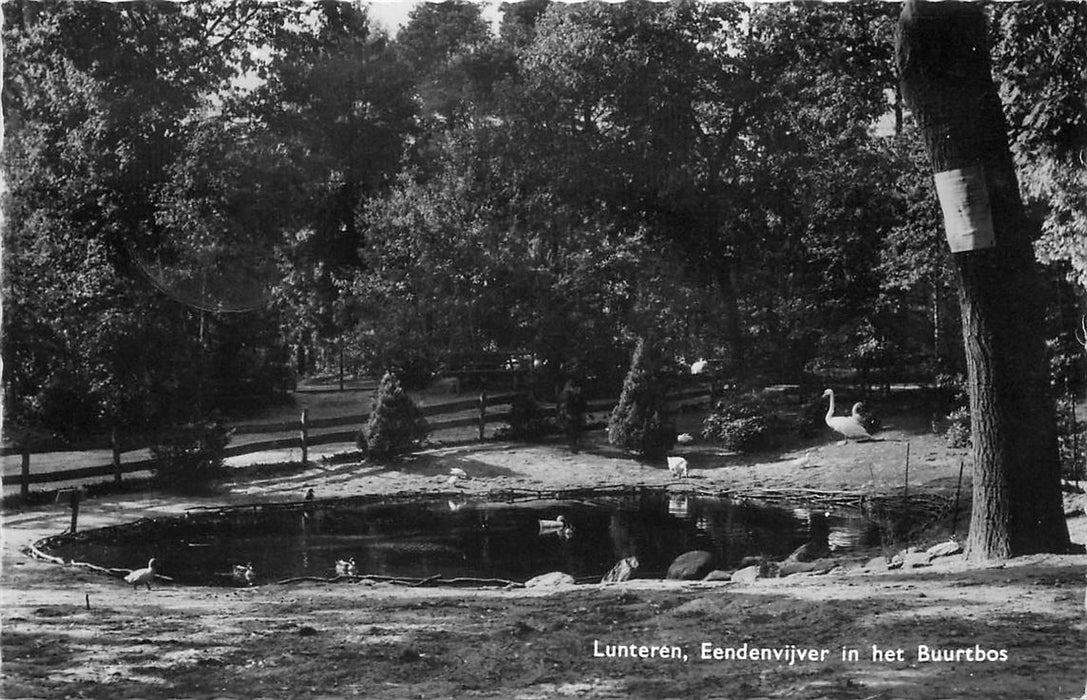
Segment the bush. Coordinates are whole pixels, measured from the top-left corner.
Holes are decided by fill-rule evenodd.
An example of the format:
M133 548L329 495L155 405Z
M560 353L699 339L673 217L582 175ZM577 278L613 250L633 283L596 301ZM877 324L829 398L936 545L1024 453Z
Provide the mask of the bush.
M544 415L535 399L529 394L518 394L511 400L510 413L506 434L512 439L516 440L533 441L539 440L553 431L553 425Z
M358 436L358 446L367 451L368 455L379 459L388 458L409 450L427 437L430 431L429 426L412 399L402 388L398 379L393 373L387 372L382 379L374 397L366 430Z
M609 419L608 434L609 443L647 459L661 458L675 444L675 428L668 415L666 388L659 374L659 363L647 342L641 339L635 349L619 400Z
M155 464L152 469L154 481L158 486L172 490L191 491L205 489L216 479L224 474L225 449L231 434L218 419L211 420L186 424L169 432L150 448Z
M1085 453L1087 453L1087 424L1083 421L1074 421L1072 412L1059 407L1057 413L1058 445L1060 456L1062 477L1072 480L1078 480L1083 478L1085 471Z
M828 407L827 399L820 397L816 397L803 404L799 411L795 420L795 429L798 435L803 438L810 438L822 435L826 428L825 418Z
M970 446L971 442L971 418L969 409L965 408L960 408L951 412L947 417L949 424L945 434L947 441L949 447L958 448L962 448Z
M777 443L777 437L783 428L782 421L755 397L750 394L720 401L715 409L705 420L703 424L702 437L720 444L730 450L741 452L755 451L772 447Z

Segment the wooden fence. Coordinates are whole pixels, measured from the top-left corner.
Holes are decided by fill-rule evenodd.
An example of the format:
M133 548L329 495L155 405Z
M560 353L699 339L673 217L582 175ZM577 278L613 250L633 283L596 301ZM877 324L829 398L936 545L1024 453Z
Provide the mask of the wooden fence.
M278 435L279 437L226 446L225 457L235 457L273 450L300 449L300 463L307 463L309 448L323 445L355 442L359 431L367 422L369 413L361 413L313 420L304 409L297 420L252 424L239 424L229 428L233 437L249 435ZM19 474L3 474L3 486L19 485L22 496L28 496L30 484L112 478L119 483L124 474L151 470L156 460L147 458L131 459L135 454L144 452L150 445L131 446L123 451L116 430L107 441L80 444L80 450L111 450L111 463L77 468L34 473L31 468L32 456L73 450L58 449L55 444L24 442L20 445L0 448L0 456L21 455L21 462ZM440 444L446 444L485 441L487 425L509 422L511 403L517 393L508 393L491 396L483 392L477 397L421 407L420 411L429 421L431 433L468 428L476 428L471 439L432 441ZM704 405L712 396L709 388L699 387L674 393L668 399L675 410ZM612 410L617 399L602 399L588 402L586 413L591 414ZM543 417L555 417L556 405L542 404ZM343 430L329 430L348 427Z

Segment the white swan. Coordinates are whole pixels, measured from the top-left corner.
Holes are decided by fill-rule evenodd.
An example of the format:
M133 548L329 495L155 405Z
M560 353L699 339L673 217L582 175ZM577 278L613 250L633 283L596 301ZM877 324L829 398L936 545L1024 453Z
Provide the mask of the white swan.
M135 590L140 584L144 584L151 591L150 583L155 577L155 570L154 568L156 560L152 557L148 563L147 567L135 570L124 577L125 582L133 585Z
M847 443L849 439L871 439L870 435L865 429L858 418L857 414L858 406L854 405L854 415L848 416L834 416L835 405L834 392L828 388L823 392L823 397L829 397L829 408L824 421L830 428L839 433L846 439L841 444Z

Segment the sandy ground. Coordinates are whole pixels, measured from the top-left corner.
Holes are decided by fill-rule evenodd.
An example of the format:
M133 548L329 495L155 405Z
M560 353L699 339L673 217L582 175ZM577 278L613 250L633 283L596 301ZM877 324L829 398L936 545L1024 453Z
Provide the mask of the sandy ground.
M343 697L645 698L1066 699L1083 697L1086 675L1084 555L1041 555L988 565L969 564L956 556L935 560L931 566L874 573L848 569L739 583L635 580L620 584L567 586L553 589L440 589L357 583L266 585L243 589L190 588L160 583L152 591L132 589L103 574L29 558L22 548L68 527L68 513L61 504L7 511L3 520L2 696L6 698ZM476 494L511 488L540 490L622 484L660 485L675 490L815 489L889 492L903 488L909 441L909 490L953 492L964 452L947 449L936 437L892 428L881 442L837 445L826 436L784 453L742 457L704 446L681 448L692 466L689 480L673 480L663 465L642 465L605 446L600 432L592 435L588 451L574 456L559 444L527 446L499 443L427 451L391 466L350 462L256 470L234 480L215 496L186 499L154 492L100 497L83 501L80 530L213 504L298 500L309 487L321 498L416 491ZM791 649L818 651L815 659L714 659L714 649ZM920 646L970 655L992 652L996 660L925 661ZM1069 498L1070 528L1077 543L1087 540L1082 495ZM641 648L677 647L681 658L638 658ZM452 487L446 482L451 467L459 467L473 477ZM616 658L619 646L636 655Z

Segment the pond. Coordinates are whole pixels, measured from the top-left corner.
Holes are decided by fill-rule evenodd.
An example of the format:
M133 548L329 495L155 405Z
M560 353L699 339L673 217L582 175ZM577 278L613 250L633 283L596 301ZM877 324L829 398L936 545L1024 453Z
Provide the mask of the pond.
M641 564L637 577L660 578L677 555L695 549L710 551L718 569L738 568L745 557L762 556L780 560L806 542L821 541L839 552L879 544L879 530L857 514L783 507L726 498L643 490L616 495L507 501L416 497L413 501L355 498L191 512L182 517L152 519L50 539L43 547L54 555L111 568L138 568L155 556L157 571L179 583L194 585L232 585L232 565L252 563L256 585L303 576L334 577L337 560L355 559L358 573L409 578L479 578L523 581L543 573L562 570L580 580L600 579L620 558L635 555ZM572 530L540 524L562 515Z

